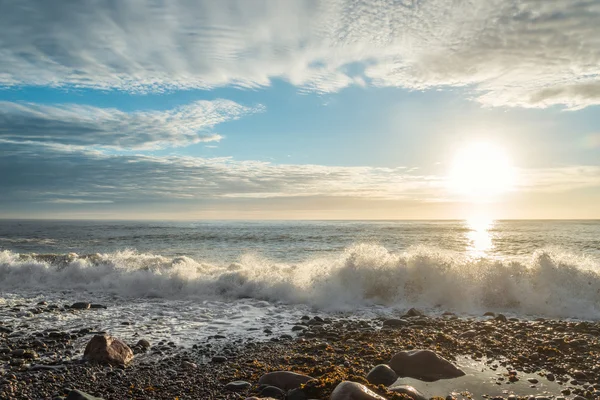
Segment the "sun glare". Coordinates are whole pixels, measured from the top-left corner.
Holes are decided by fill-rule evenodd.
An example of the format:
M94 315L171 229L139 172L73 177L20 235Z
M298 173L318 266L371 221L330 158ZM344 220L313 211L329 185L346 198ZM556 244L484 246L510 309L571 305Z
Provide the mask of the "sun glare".
M502 148L491 143L482 142L470 144L459 150L455 156L449 174L448 187L454 192L472 201L489 200L512 189L515 181L515 171L510 159Z

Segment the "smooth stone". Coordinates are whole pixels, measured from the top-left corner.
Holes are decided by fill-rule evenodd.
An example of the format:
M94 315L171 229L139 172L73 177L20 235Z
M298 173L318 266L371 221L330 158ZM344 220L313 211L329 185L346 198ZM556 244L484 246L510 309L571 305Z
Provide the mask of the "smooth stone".
M508 321L507 317L502 314L499 314L493 319L500 322L506 322Z
M278 399L285 399L286 395L285 391L277 387L273 386L266 386L260 391L260 395L264 397L268 397Z
M149 341L145 339L141 339L136 343L136 347L139 347L146 350L150 348L151 345Z
M347 381L343 381L338 384L332 393L331 392L330 400L386 400L385 398L377 394L369 389L365 386L361 384L354 382Z
M396 328L407 326L409 324L407 320L401 319L388 319L383 321L383 327Z
M428 400L428 398L422 393L410 385L399 384L395 385L389 387L388 390L401 394L404 394L410 397L414 400Z
M366 379L372 384L377 385L382 384L388 386L394 383L398 378L397 373L386 364L380 364L376 366L367 374Z
M122 341L109 335L95 335L88 343L85 349L83 357L84 360L106 364L119 365L127 365L134 357L132 350Z
M252 386L250 382L244 381L232 381L225 385L225 389L235 392L238 392L247 390Z
M100 304L91 304L90 307L92 309L107 309L108 307L104 305Z
M286 391L300 387L303 384L314 378L309 376L296 373L289 371L275 371L273 372L267 373L260 377L258 383L262 385L267 385L274 386Z
M439 356L435 352L428 350L414 350L410 351L402 351L393 356L389 364L392 369L401 377L409 377L428 382L432 382L442 379L448 379L460 377L465 375L465 373L447 360Z
M104 399L98 397L92 396L84 392L77 390L71 390L68 394L65 400L102 400Z

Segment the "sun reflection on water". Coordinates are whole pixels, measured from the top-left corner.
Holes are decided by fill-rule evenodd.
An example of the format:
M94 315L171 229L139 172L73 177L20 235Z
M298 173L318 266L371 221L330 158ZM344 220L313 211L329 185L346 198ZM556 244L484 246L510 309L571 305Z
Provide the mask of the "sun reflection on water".
M493 248L492 234L491 231L495 224L494 220L487 218L473 218L465 221L466 227L470 230L466 233L467 245L467 253L474 258L480 258L487 257Z

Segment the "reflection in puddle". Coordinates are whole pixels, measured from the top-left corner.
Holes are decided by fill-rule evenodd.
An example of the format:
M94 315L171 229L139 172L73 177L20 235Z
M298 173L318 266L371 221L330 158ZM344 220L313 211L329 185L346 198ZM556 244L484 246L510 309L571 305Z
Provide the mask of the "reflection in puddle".
M484 361L476 361L466 357L458 357L456 363L467 375L453 379L441 380L434 382L425 382L410 378L399 378L396 384L407 384L424 393L427 398L438 396L445 397L450 394L457 399L479 399L498 396L506 397L512 394L520 396L540 395L551 396L560 396L565 387L555 382L551 382L536 374L526 374L519 371L517 376L519 380L513 383L508 381L508 369L499 366L495 371ZM530 383L527 379L535 379L539 382L535 384Z

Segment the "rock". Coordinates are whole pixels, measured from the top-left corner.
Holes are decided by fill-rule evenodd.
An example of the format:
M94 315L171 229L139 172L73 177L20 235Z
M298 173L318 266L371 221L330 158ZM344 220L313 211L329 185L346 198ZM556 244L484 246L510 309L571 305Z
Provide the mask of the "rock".
M538 379L534 378L528 378L527 381L532 384L537 384L539 382Z
M212 357L212 362L220 363L221 362L225 362L227 361L227 357L220 355L216 355Z
M386 364L379 364L372 369L367 375L366 379L372 384L377 385L382 384L388 386L394 383L398 378L397 373Z
M403 316L404 317L414 317L423 316L424 314L420 311L414 308L410 308Z
M109 335L95 335L88 343L84 352L83 359L85 360L107 364L120 365L127 365L134 357L132 350L122 341Z
M92 396L86 393L82 392L78 390L71 390L68 394L65 400L104 400L101 398Z
M365 386L361 384L354 382L344 381L339 383L331 394L330 400L386 400L382 397L369 389Z
M286 399L287 400L307 400L309 399L307 395L302 389L298 388L297 389L293 389L287 392Z
M302 325L294 325L291 330L294 331L299 331L306 330L307 328L306 326Z
M585 381L589 378L587 376L584 372L577 370L576 370L571 373L571 376L576 379L581 381Z
M236 392L240 392L248 390L252 385L249 382L245 381L232 381L225 385L225 389L231 391Z
M407 320L401 319L388 319L383 321L383 327L396 328L407 326L409 324Z
M259 384L266 385L274 386L286 391L297 388L312 379L312 377L300 374L295 373L290 371L275 371L262 375L258 382Z
M392 369L401 377L410 377L424 381L431 382L443 379L449 379L463 376L466 374L450 362L429 350L412 350L410 351L402 351L393 356L389 364Z
M108 307L104 305L100 304L91 304L90 307L92 309L107 309Z
M260 391L260 395L264 397L267 397L277 399L285 399L286 395L285 391L277 387L273 386L266 386Z
M507 317L502 314L499 314L493 319L500 322L506 322L508 321Z
M467 339L468 338L472 338L478 335L477 331L473 330L468 330L464 332L458 337Z
M134 346L139 347L145 350L149 349L151 346L150 342L148 340L144 339L140 339L136 344L136 345Z
M416 389L412 386L403 384L396 384L398 385L393 385L388 388L389 391L395 392L400 394L404 394L408 396L414 400L428 400L428 398L422 393Z
M35 359L39 358L37 353L35 351L27 349L16 349L12 351L11 350L10 355L13 357L23 358L30 359Z
M553 381L555 380L555 376L553 374L549 373L547 374L546 375L546 379L549 381Z
M494 317L496 316L494 312L489 311L487 312L486 312L482 315L485 316L489 316Z
M181 364L182 368L188 370L194 370L198 368L197 364L187 361L183 360Z
M76 302L69 307L72 309L80 309L78 310L90 309L91 305L90 303L84 302Z

